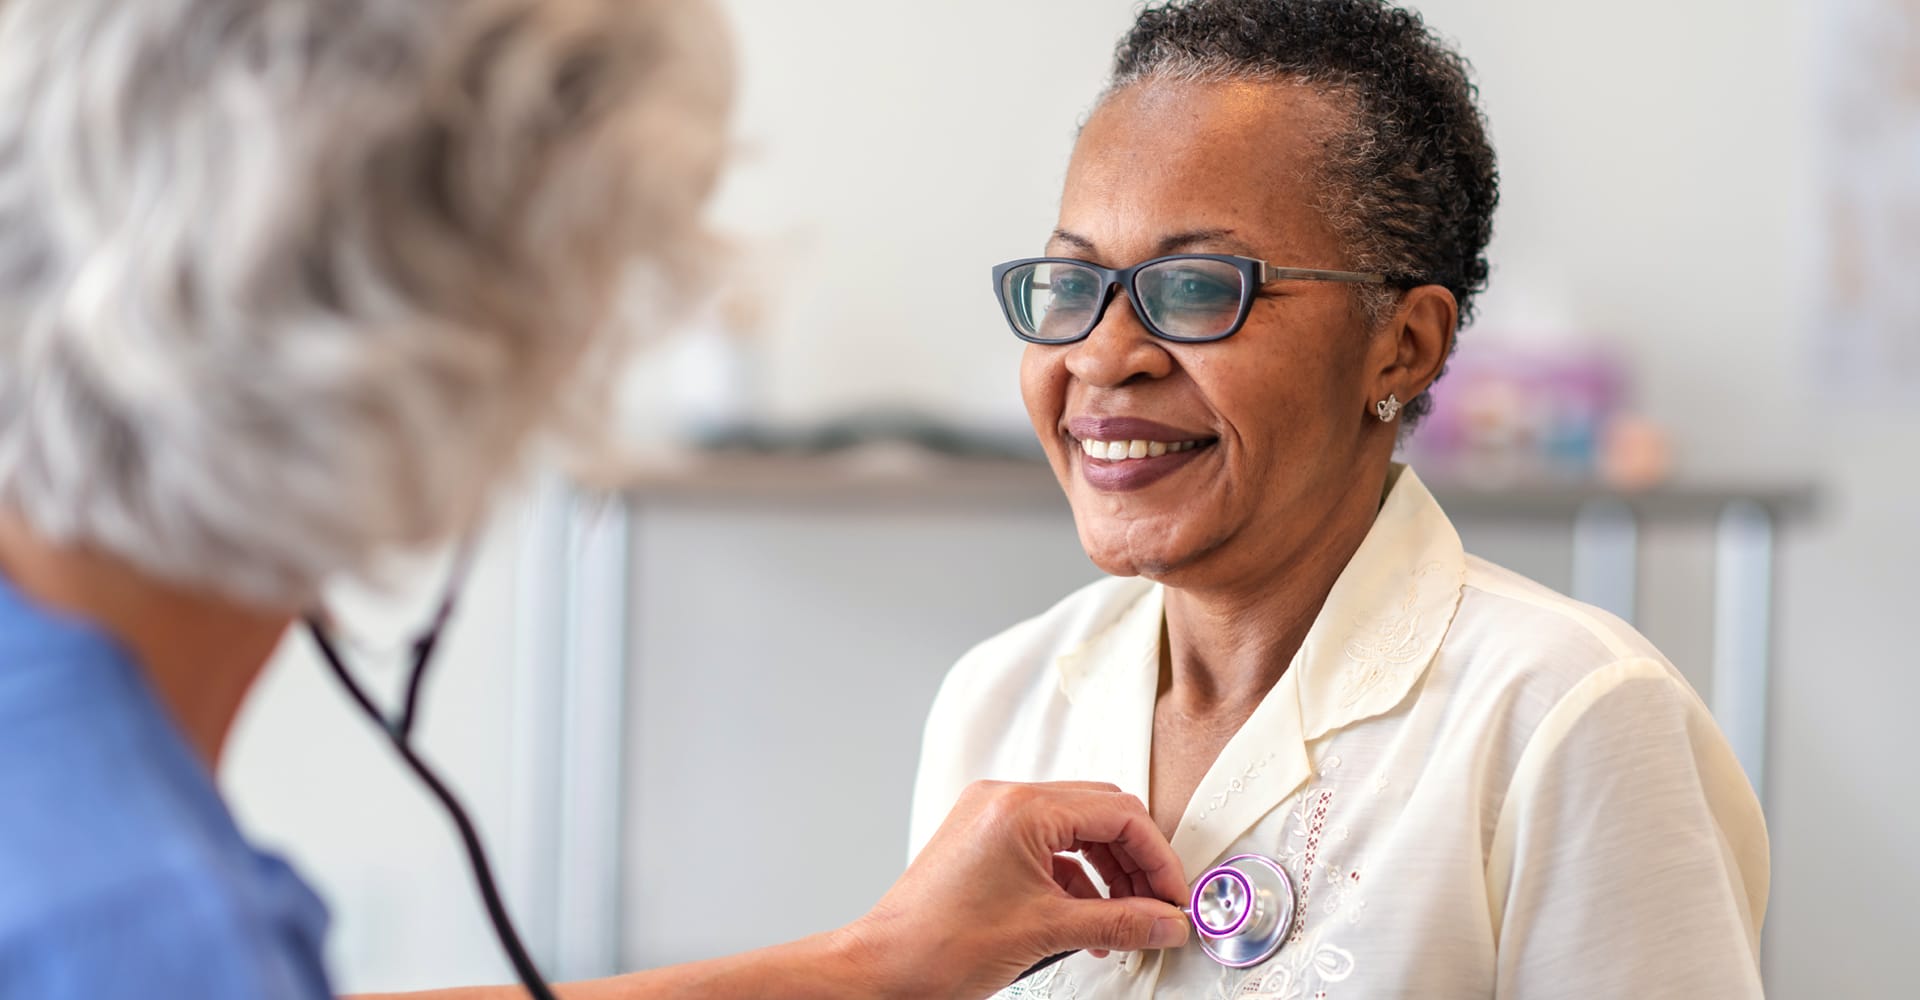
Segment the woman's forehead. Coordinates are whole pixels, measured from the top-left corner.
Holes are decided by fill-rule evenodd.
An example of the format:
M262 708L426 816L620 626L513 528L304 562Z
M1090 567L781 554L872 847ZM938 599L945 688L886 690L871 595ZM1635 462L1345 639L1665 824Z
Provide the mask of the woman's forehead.
M1297 84L1235 81L1212 83L1146 81L1126 88L1109 97L1091 116L1076 145L1062 201L1060 227L1054 243L1091 243L1095 249L1140 252L1199 234L1228 234L1248 249L1232 251L1216 239L1210 248L1225 252L1269 252L1276 245L1311 245L1330 238L1318 209L1326 137L1341 119L1336 104L1317 92Z
M1205 227L1167 232L1158 236L1153 248L1158 254L1171 254L1203 250L1232 253L1252 253L1259 249L1231 227ZM1098 239L1063 226L1055 229L1049 245L1069 250L1097 251L1102 248Z

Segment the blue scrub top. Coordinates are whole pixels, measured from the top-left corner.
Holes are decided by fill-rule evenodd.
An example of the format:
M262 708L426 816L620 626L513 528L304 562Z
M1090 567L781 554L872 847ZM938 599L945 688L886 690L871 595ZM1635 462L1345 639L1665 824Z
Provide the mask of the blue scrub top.
M254 850L241 835L210 778L125 651L98 630L34 607L0 578L0 997L45 1000L159 1000L320 1000L333 997L321 963L327 916L319 899L282 860Z

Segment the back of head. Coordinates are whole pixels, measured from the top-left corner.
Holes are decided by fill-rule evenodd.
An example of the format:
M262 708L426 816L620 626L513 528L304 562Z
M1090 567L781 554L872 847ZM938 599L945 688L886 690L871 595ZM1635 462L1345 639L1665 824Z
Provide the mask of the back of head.
M554 422L577 375L613 349L610 308L631 264L677 281L719 160L731 76L712 9L681 0L11 0L0 12L0 288L0 503L49 539L101 548L166 578L277 606L305 602L329 575L366 572L387 549L439 541L469 525L534 432Z
M1428 29L1418 14L1378 0L1176 0L1147 6L1117 49L1110 91L1165 80L1208 81L1244 80L1297 82L1346 99L1353 116L1326 151L1320 209L1347 246L1349 268L1446 286L1458 301L1463 324L1473 316L1474 296L1486 286L1489 270L1486 254L1499 193L1495 158L1465 60ZM1425 395L1406 409L1403 421L1416 422L1431 405ZM1378 313L1385 302L1369 303Z

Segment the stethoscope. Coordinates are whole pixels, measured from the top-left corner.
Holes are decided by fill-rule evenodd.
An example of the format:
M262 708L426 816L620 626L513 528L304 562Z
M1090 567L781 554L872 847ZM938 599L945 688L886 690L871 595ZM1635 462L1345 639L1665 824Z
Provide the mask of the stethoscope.
M1282 866L1271 857L1251 853L1237 855L1200 875L1185 911L1193 925L1202 951L1220 965L1231 968L1247 968L1266 962L1278 952L1292 928L1296 904L1292 881ZM1016 983L1074 954L1066 951L1043 960L1021 974Z
M526 950L507 911L478 832L462 804L442 778L418 755L411 738L419 718L420 698L429 663L452 612L472 554L471 542L459 548L445 591L429 624L410 643L411 668L400 713L391 716L383 712L351 674L335 641L328 616L319 612L306 618L308 630L323 659L356 705L382 730L398 755L441 804L458 830L492 926L519 979L533 1000L558 1000Z

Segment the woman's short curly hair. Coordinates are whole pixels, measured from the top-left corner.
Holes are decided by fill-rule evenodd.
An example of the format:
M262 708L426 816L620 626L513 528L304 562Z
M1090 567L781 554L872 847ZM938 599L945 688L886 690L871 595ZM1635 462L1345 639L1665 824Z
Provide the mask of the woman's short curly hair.
M1311 86L1349 101L1353 118L1329 146L1322 210L1348 249L1350 267L1448 287L1458 301L1462 326L1472 319L1474 296L1486 286L1489 270L1486 252L1499 193L1495 159L1466 61L1425 26L1419 14L1375 0L1179 0L1147 6L1118 47L1110 92L1145 81L1288 80ZM1414 423L1431 408L1425 395L1407 407L1406 420ZM1366 304L1377 317L1392 300L1391 290Z
M678 274L721 155L731 80L721 21L705 4L671 0L0 0L0 355L0 505L47 538L113 553L162 577L277 606L307 603L329 576L369 574L389 551L439 542L468 527L536 430L560 420L580 373L612 370L617 293L630 274Z

